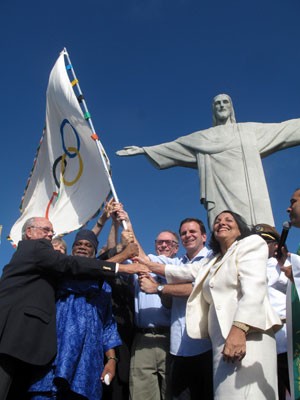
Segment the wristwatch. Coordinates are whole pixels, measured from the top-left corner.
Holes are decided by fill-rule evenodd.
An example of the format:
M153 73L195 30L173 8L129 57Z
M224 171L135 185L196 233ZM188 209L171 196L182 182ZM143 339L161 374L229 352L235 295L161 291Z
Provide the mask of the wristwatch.
M243 323L236 321L234 321L232 325L235 326L240 329L247 335L249 331L250 327L247 325Z
M162 294L164 287L164 285L158 285L157 288L157 292L160 296Z

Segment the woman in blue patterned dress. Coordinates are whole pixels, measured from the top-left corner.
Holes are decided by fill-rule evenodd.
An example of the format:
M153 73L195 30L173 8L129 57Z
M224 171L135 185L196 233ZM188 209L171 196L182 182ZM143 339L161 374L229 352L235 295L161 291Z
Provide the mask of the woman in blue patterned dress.
M112 313L111 288L105 281L101 287L96 281L64 280L57 289L57 334L58 344L57 355L51 366L45 372L41 379L37 379L30 387L31 400L60 399L78 399L99 400L102 396L102 382L107 373L110 381L114 378L116 361L114 347L119 346L121 342ZM73 246L72 254L77 256L94 257L97 251L98 241L96 236L92 231L82 230L77 233Z

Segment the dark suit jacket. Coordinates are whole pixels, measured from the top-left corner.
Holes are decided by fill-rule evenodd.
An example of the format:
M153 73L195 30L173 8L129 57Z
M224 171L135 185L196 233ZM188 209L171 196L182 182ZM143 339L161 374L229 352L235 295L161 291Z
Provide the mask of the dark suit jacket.
M106 277L115 275L115 263L89 258L63 255L53 249L50 241L43 239L21 241L9 264L4 267L0 283L0 354L6 354L33 365L44 365L51 361L56 353L56 328L55 289L56 283L60 277L72 276L81 279L93 279L102 281Z

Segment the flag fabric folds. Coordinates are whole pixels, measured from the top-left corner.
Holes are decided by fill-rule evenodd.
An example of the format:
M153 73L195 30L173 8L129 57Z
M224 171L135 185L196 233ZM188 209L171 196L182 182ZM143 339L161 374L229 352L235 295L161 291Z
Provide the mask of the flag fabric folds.
M101 158L95 141L92 137L92 131L86 120L74 91L66 68L65 59L65 50L60 55L51 72L47 90L46 124L40 144L21 204L21 216L12 227L9 238L15 247L21 238L21 230L24 223L28 218L36 216L47 217L52 222L56 233L61 235L76 230L89 221L97 212L109 194L110 190L109 180L103 164L104 157L108 162L107 154Z

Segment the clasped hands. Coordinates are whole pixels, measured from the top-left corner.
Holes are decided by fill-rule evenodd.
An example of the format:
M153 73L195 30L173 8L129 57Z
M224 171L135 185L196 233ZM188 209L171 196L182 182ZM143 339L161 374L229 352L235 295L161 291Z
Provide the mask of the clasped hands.
M140 273L138 279L141 290L146 293L150 294L157 293L157 288L159 285L157 281L149 274L150 270L148 273Z
M140 272L138 278L139 285L142 291L149 294L157 293L157 286L159 285L157 281L150 275L151 271L149 268L147 272ZM146 258L144 258L140 256L138 257L134 257L133 259L134 263L138 263L138 264L147 268L147 261L150 261Z
M106 219L109 219L111 216L113 220L119 220L119 213L123 211L123 204L119 202L116 202L114 198L111 198L107 203L106 201L104 208L104 212L103 214L105 215Z

